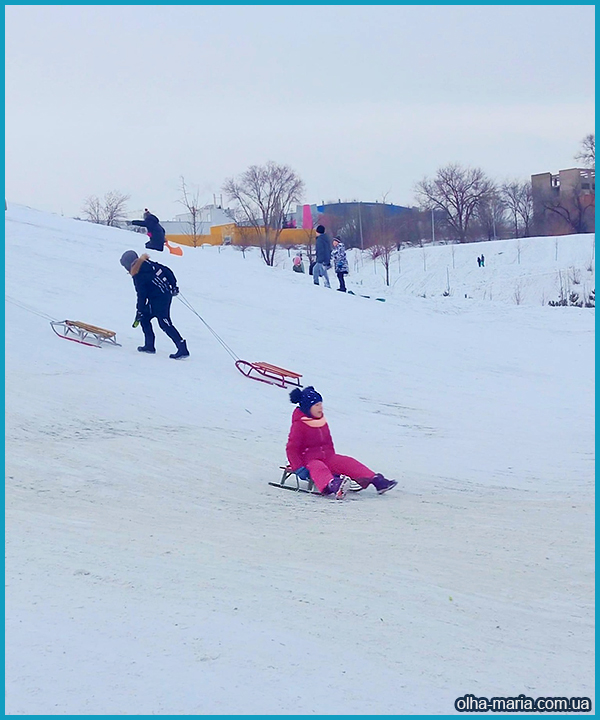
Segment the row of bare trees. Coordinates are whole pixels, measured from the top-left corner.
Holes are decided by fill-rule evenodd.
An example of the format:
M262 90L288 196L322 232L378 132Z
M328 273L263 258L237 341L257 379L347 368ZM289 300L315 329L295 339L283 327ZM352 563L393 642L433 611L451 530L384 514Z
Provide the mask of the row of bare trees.
M461 243L484 238L490 240L509 234L514 237L529 237L533 230L533 196L531 182L527 181L511 180L498 185L479 168L465 168L455 163L439 170L433 179L424 179L416 185L416 192L421 208L433 212L433 218L439 218L440 222L438 238Z
M89 196L85 199L82 210L85 219L93 223L114 227L117 227L125 222L127 214L126 204L130 196L118 191L112 191L106 193L102 199L97 196Z
M381 203L345 203L315 220L325 225L330 233L339 235L348 247L378 248L379 256L385 256L389 249L418 244L431 240L462 243L485 238L492 239L505 236L529 237L535 229L532 186L530 182L513 180L498 185L480 169L451 164L439 169L433 178L425 178L416 184L415 192L419 205L396 214L384 196ZM242 248L257 245L266 264L273 265L280 236L294 205L301 202L304 191L304 183L291 167L270 161L263 165L253 165L236 178L228 178L222 187L227 199L235 203L234 214L238 232L237 244ZM125 219L128 196L118 192L109 192L101 199L92 195L86 199L83 210L86 219L105 225L119 225ZM197 246L202 235L201 211L198 191L193 191L181 176L179 202L187 209L193 246ZM561 216L576 232L580 231L581 219L590 208L589 193L585 203L575 200L566 208L554 200L546 209ZM582 139L580 151L575 157L589 167L595 166L595 135L591 134ZM313 232L308 228L306 246L309 260L312 254Z

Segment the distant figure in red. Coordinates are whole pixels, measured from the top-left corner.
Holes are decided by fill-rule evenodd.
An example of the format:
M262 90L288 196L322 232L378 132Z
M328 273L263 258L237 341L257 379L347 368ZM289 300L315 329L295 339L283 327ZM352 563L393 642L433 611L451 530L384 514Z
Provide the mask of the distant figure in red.
M289 463L294 473L301 479L306 480L311 479L322 495L333 495L339 499L344 499L352 479L364 488L372 484L380 495L397 486L397 481L387 479L379 473L375 473L366 466L351 457L336 454L328 425L323 412L322 396L311 386L304 389L296 388L289 394L291 402L300 406L293 411L292 423L286 448Z

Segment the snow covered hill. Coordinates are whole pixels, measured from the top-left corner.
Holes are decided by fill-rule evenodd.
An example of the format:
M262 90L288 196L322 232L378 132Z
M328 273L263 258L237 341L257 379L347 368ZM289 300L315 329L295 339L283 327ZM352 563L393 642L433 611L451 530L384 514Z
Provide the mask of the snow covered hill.
M557 293L558 271L593 289L593 236L496 242L462 247L403 250L389 289L382 284L382 268L352 252L349 287L387 298L384 303L314 287L309 277L292 273L286 251L270 269L251 250L245 258L232 248L186 248L183 257L155 254L175 270L183 295L239 357L290 367L321 392L336 447L400 482L396 489L381 498L370 488L342 502L281 491L266 484L279 478L292 407L284 390L245 379L203 323L176 299L172 314L192 353L189 361L171 361L172 343L158 330L156 356L138 354L142 331L133 328L135 297L131 279L118 263L124 249L142 250L145 237L9 205L6 225L6 714L448 714L460 695L594 696L594 310L543 305ZM52 333L47 318L79 320L115 330L122 347L97 349L62 341ZM487 267L478 268L476 258L483 250Z

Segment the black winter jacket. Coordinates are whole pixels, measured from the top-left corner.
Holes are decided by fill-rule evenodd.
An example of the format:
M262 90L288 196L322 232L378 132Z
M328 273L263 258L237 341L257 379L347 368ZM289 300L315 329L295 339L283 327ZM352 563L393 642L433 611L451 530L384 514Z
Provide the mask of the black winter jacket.
M137 301L136 308L139 313L146 313L150 310L150 314L157 317L166 316L168 313L172 298L171 293L165 288L163 283L157 282L157 274L147 254L143 254L135 261L130 270L137 295Z
M151 238L152 245L157 249L162 249L165 241L165 230L160 224L159 219L154 215L150 213L147 213L143 220L135 220L131 221L131 224L136 226L145 227L148 231L148 233Z
M329 266L331 262L331 257L332 243L327 233L317 234L316 243L316 262L324 265Z

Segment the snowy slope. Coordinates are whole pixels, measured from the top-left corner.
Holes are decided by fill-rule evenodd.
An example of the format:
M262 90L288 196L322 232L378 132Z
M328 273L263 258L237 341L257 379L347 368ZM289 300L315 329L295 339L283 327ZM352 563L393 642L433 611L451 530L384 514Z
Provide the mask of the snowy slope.
M390 264L390 286L386 288L384 270L380 260L367 259L368 254L352 250L351 279L355 278L359 286L375 290L384 296L406 294L433 299L443 297L446 292L451 298L524 305L547 305L549 300L557 301L562 286L564 292L571 290L586 298L595 286L595 236L591 234L552 237L540 237L477 243L405 249L392 253ZM485 258L484 268L477 265L477 257L483 254Z
M422 250L402 251L400 278L392 290L382 288L381 268L352 256L350 288L375 288L386 304L314 287L309 277L292 274L285 251L273 269L230 248L186 248L183 258L156 255L174 269L185 297L240 358L272 362L299 372L322 393L336 448L399 480L399 487L381 498L370 488L342 503L278 490L266 484L279 478L292 408L284 390L247 380L200 320L175 300L172 314L193 355L185 362L168 360L173 344L158 330L156 356L138 354L141 332L130 327L136 310L132 281L117 262L124 249L142 250L143 237L10 205L6 215L6 660L6 712L10 714L453 714L455 697L465 695L593 696L594 310L541 306L539 283L526 305L511 300L515 284L554 262L546 277L576 266L593 288L588 263L593 236L561 237L558 262L553 239L534 240L517 262L502 264L503 256L516 258L516 241L483 245L487 268L476 267L477 246L456 248L453 269L448 247L427 249L431 280L424 291ZM46 317L76 319L116 330L123 347L98 350L62 341L52 333ZM444 298L448 263L454 272L452 296ZM493 300L484 290L493 273Z

